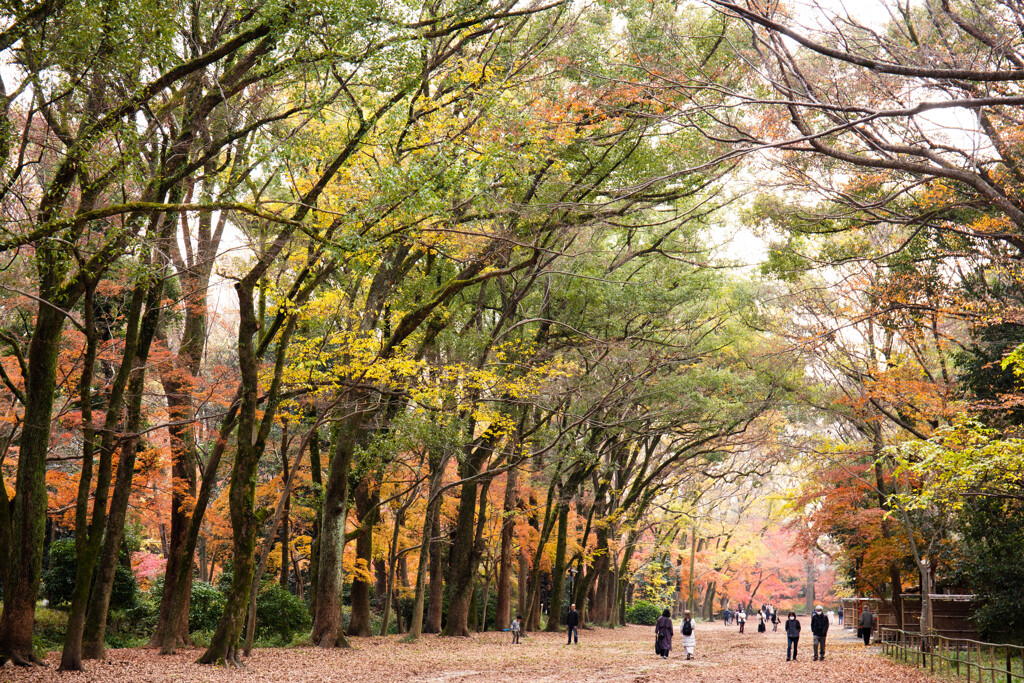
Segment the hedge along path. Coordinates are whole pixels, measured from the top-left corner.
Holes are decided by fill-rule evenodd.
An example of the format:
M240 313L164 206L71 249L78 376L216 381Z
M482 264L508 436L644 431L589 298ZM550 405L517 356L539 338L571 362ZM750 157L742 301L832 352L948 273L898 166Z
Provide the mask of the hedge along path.
M697 623L696 658L688 663L680 653L677 621L674 650L667 661L655 655L653 627L639 626L581 631L579 646L566 646L564 633L527 633L519 646L513 646L508 632L491 632L468 638L443 638L427 634L413 644L403 644L398 636L353 639L354 650L324 649L312 647L255 649L241 670L222 670L194 664L203 650L180 650L176 655L160 656L155 650L109 649L105 662L86 661L86 674L56 672L59 653L51 653L45 658L51 669L24 669L8 666L0 670L0 681L117 681L150 682L183 681L239 682L243 681L376 682L403 680L430 681L607 681L628 682L695 681L709 683L823 681L847 683L870 681L909 683L939 680L880 657L878 647L866 648L848 632L832 626L826 662L812 662L809 622L805 617L798 661L785 662L786 641L783 632L758 634L755 626L742 635L720 623Z

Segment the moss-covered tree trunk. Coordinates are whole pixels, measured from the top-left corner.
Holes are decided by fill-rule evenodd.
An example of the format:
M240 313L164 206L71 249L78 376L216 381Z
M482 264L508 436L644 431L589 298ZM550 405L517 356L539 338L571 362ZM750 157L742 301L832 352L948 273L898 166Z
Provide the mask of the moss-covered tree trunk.
M335 436L334 452L330 462L322 512L322 524L319 535L319 555L317 559L317 576L312 642L321 647L349 647L342 626L341 599L343 572L342 560L346 538L346 524L349 495L349 477L358 433L363 415L357 412L345 420Z
M36 601L40 582L47 507L47 494L45 476L61 333L65 317L59 309L44 301L38 306L35 325L26 358L28 375L25 379L23 428L21 435L10 537L10 558L4 584L3 612L0 616L0 663L9 659L23 665L37 663L32 640ZM44 300L53 290L57 274L44 275L40 296Z
M507 472L505 492L502 511L501 543L498 561L496 620L495 627L499 629L507 627L511 622L511 582L513 545L515 525L514 511L518 499L517 484L517 468L513 467Z
M226 665L238 664L238 646L255 569L255 546L258 527L254 506L258 463L264 449L270 410L265 413L262 426L257 420L259 382L258 377L258 360L254 340L258 327L253 304L252 283L256 278L248 278L236 284L239 302L238 357L241 379L241 397L235 455L229 487L229 517L232 529L233 572L231 584L223 613L208 648L198 662Z
M557 632L561 630L561 612L564 590L564 582L566 570L566 555L569 502L561 499L558 504L555 561L552 571L552 590L549 605L549 617L546 631Z

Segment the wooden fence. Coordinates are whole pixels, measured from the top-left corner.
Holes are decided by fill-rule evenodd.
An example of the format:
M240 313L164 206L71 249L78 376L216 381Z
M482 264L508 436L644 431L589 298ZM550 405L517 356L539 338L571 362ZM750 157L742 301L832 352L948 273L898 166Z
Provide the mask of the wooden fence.
M958 678L965 677L968 682L993 683L1024 681L1024 646L988 643L964 638L952 638L939 635L926 635L882 626L881 638L884 652L898 661L912 663L919 668L929 669L931 673L954 675Z

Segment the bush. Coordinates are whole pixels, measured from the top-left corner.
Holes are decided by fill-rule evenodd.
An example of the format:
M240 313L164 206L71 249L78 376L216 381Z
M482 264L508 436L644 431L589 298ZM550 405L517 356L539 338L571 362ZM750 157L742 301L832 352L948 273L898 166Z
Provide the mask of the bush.
M37 653L44 653L50 651L62 651L68 624L68 612L42 607L36 607L35 620L33 634L33 643Z
M634 604L626 609L626 621L631 624L648 625L655 625L663 610L652 603L645 601L636 601Z
M190 601L189 618L189 631L202 631L215 629L223 611L226 601L226 596L216 588L213 584L197 580L193 582Z
M61 539L53 542L50 546L50 557L49 568L42 573L42 596L54 607L70 603L73 595L77 568L77 562L74 539Z
M49 567L42 575L43 586L41 593L51 606L67 605L72 601L77 569L77 560L74 539L61 539L53 542L50 547L50 560ZM119 564L116 569L110 600L110 610L126 610L134 607L138 596L138 585L134 575L129 568Z
M284 643L289 643L295 633L309 628L311 624L308 610L304 602L277 584L268 584L259 594L257 600L257 637L263 638L276 635Z

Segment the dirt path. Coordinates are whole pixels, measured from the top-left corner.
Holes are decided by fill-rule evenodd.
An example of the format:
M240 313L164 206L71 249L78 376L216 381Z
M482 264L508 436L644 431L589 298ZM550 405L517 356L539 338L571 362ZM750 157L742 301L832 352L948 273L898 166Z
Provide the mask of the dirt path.
M194 664L201 651L185 651L173 657L160 657L150 650L109 650L107 662L87 664L87 674L61 674L55 671L60 653L49 654L50 669L0 669L0 681L154 681L293 681L362 683L409 680L435 682L480 681L581 682L597 681L636 682L679 681L717 683L798 683L802 681L828 683L920 682L935 681L913 669L893 664L879 656L877 647L866 648L849 632L833 626L825 662L812 662L808 620L804 619L805 638L801 638L798 661L785 662L785 638L782 633L757 634L755 630L742 635L720 624L698 624L696 659L688 662L680 653L678 632L671 657L664 661L653 652L653 627L631 626L623 629L583 631L579 645L566 646L564 634L532 634L514 647L508 633L487 633L468 639L444 639L426 635L415 645L401 644L396 637L355 639L356 650L328 651L311 648L257 650L242 670L229 671Z

